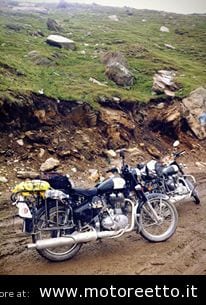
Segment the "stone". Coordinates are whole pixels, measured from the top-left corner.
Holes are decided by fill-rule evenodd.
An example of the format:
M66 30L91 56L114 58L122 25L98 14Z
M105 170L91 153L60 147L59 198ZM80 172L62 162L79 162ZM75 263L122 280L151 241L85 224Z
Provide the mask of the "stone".
M106 150L105 153L106 154L108 158L116 158L117 156L117 154L114 150L110 149L111 150Z
M169 33L170 32L169 28L165 27L166 26L161 26L160 29L161 32L164 32Z
M46 40L46 41L49 45L61 48L69 49L74 50L76 49L76 46L73 40L71 40L63 36L57 35L49 35Z
M19 139L16 141L18 145L19 144L21 146L25 145L24 144L24 143L23 139Z
M6 177L2 176L0 176L0 183L7 183L8 181L8 179Z
M206 139L206 109L206 89L202 87L199 88L191 92L189 96L183 99L182 103L183 105L183 115L187 121L188 124L190 128L194 134L199 140L203 140Z
M60 161L56 159L52 158L47 159L42 165L41 164L40 171L48 171L53 169L59 166L60 165Z
M113 21L119 21L118 17L115 15L111 15L107 17L109 18L109 19Z
M106 71L107 72L105 72L108 78L116 83L117 85L125 87L131 87L134 83L134 77L132 73L124 66L121 63L115 62L107 66Z
M39 175L39 173L38 172L26 171L17 171L17 174L16 174L18 178L27 179L27 178L32 179L34 179L38 177Z
M100 175L99 171L96 169L91 169L89 170L90 176L88 177L89 179L90 180L94 182L98 182Z
M49 18L48 17L47 23L47 27L50 31L54 31L57 32L61 31L61 27L56 21L56 20Z
M164 44L165 47L169 49L175 50L175 47L169 44Z
M170 96L174 96L174 90L175 92L178 88L177 84L174 81L175 75L176 77L176 72L172 70L160 70L154 75L153 80L153 85L152 90L158 94L165 93L165 94Z
M89 81L100 86L106 86L107 88L107 85L103 83L102 83L95 79L91 77L90 76Z
M134 81L134 77L127 67L127 63L126 60L121 52L108 52L103 54L101 59L104 64L106 65L106 69L105 73L108 78L113 81L118 85L120 86L129 87L133 85Z
M40 159L43 157L45 153L45 149L41 148L40 149L38 156Z
M160 157L161 153L160 152L155 146L151 145L149 146L147 146L146 149L149 154L156 158Z

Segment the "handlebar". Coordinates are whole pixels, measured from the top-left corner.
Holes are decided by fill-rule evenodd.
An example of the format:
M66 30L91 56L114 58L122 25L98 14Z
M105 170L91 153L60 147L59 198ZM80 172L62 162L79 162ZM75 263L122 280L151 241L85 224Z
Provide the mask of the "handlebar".
M174 153L173 154L175 158L177 158L183 155L184 153L185 155L185 150L182 151Z
M114 167L112 168L111 168L107 170L106 169L106 173L110 173L110 172L114 174L115 173L119 173L119 172L118 168Z

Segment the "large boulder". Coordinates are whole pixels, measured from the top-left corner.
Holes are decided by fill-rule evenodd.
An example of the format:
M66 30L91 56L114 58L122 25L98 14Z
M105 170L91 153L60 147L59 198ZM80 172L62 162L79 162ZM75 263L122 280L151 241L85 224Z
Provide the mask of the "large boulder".
M116 83L117 85L125 87L130 87L133 85L134 81L134 77L127 67L127 64L125 59L123 55L119 52L108 52L102 56L102 61L106 66L106 70L105 72L108 78Z
M71 40L63 36L57 35L49 35L47 38L46 42L50 45L53 46L61 48L64 48L74 50L76 49L76 46L73 40Z
M201 87L191 92L191 93L188 97L183 99L182 104L183 102L183 115L186 119L190 128L196 137L200 140L206 139L206 89L202 87Z
M106 67L106 74L108 78L116 83L117 85L125 87L131 87L134 83L134 77L132 73L124 66L121 63L115 62Z

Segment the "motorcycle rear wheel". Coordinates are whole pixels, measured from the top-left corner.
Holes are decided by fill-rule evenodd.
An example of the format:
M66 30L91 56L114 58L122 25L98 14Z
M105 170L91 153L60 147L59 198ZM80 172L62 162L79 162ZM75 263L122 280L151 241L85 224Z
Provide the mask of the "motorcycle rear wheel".
M177 227L178 221L178 214L175 206L171 203L164 199L160 197L155 197L157 198L152 198L148 200L148 202L143 205L140 211L139 222L140 233L142 237L151 242L162 242L168 240L175 232ZM152 208L154 209L159 219L159 221L156 220L153 213Z
M58 229L52 230L52 227L56 227L57 217L57 211L56 207L52 207L49 211L49 224L47 220L47 223L46 220L47 218L45 209L40 210L39 213L37 223L36 225L37 229L37 233L33 235L32 239L34 243L39 240L58 237L63 236L63 231L62 229ZM67 260L72 258L80 249L82 245L83 244L77 244L73 243L75 244L70 245L51 248L40 249L36 249L39 254L43 257L50 261L55 262L59 262ZM64 220L66 215L66 211L63 207L59 207L58 210L58 222L60 222L60 227L61 225L61 221L63 225ZM40 230L44 228L49 228L47 227L51 228L51 230Z

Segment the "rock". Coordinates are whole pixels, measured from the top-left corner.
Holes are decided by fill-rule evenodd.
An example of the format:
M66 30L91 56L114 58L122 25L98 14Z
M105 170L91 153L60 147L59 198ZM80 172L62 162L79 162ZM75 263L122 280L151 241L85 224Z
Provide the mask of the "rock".
M168 32L166 33L170 32L169 28L165 27L166 26L161 26L160 29L161 32Z
M153 80L153 85L152 90L158 94L165 93L166 95L173 96L174 94L173 92L177 90L178 88L177 84L174 81L175 75L176 77L176 72L171 70L170 71L166 70L160 70L154 75Z
M17 24L7 24L6 27L7 29L12 30L16 32L18 32L24 29L24 26Z
M91 77L90 76L89 81L90 81L95 84L99 85L100 86L106 86L107 88L107 85L98 81L95 79Z
M102 108L101 110L100 117L100 121L104 122L106 126L107 144L107 148L113 150L118 148L121 146L126 144L128 146L130 141L131 135L134 132L135 126L136 128L135 124L128 115L124 112L120 110L116 110L109 108Z
M144 152L136 147L132 148L127 149L127 151L130 155L130 157L134 156L139 155L139 156L144 154Z
M88 177L89 179L90 180L94 182L97 182L99 179L100 175L98 170L96 169L91 169L89 170L90 176Z
M42 165L41 164L40 171L48 171L53 169L59 166L60 165L60 161L56 159L52 158L47 159Z
M106 66L106 70L105 72L108 78L116 83L117 85L122 86L132 86L134 82L134 77L127 67L127 64L125 59L123 55L119 52L106 52L102 57L102 61Z
M129 86L130 88L134 83L134 77L132 73L124 66L121 64L117 62L118 63L114 63L106 67L106 74L108 78L116 83L117 85L125 87Z
M50 45L53 46L63 48L74 50L76 49L76 45L75 45L74 41L62 36L58 35L49 35L47 38L46 42Z
M0 183L7 183L8 181L8 179L6 177L2 176L0 176Z
M38 172L26 171L17 171L17 177L20 178L25 179L29 178L30 179L34 179L38 177L39 175L39 173Z
M37 51L35 50L31 50L33 51L30 51L27 55L28 58L32 60L32 62L38 65L50 65L52 62L53 61L49 58L42 55Z
M106 154L108 158L116 158L117 156L117 154L114 150L110 149L111 150L106 150L105 153Z
M39 151L38 157L41 158L43 157L45 153L45 149L41 148L40 149L40 153Z
M169 44L164 44L165 47L169 49L175 50L175 47Z
M56 20L49 18L48 18L47 22L47 26L48 30L57 32L61 31L61 27L56 21Z
M157 148L152 145L148 146L147 145L146 149L148 153L156 158L160 157L161 153L160 152Z
M58 156L62 157L63 158L71 155L71 150L63 150L58 152Z
M161 102L157 104L156 107L156 108L160 110L164 108L165 106L166 105L162 102Z
M27 131L26 133L25 131L25 136L28 141L32 143L44 144L48 145L50 141L50 140L47 135L46 135L41 132L39 132Z
M24 141L21 139L20 139L16 141L18 145L19 144L21 146L25 145L24 144Z
M201 87L191 92L191 93L187 98L183 99L182 103L183 105L183 115L187 121L188 124L190 128L194 134L199 140L203 140L206 139L206 89L202 87Z
M115 15L111 15L107 17L109 18L109 19L113 21L119 21L118 17Z
M72 170L71 171L74 173L78 172L76 171L78 170L74 167L70 169Z

